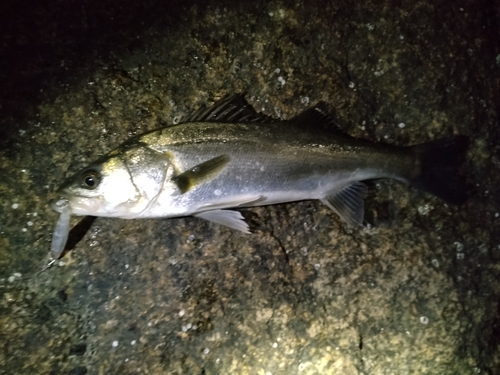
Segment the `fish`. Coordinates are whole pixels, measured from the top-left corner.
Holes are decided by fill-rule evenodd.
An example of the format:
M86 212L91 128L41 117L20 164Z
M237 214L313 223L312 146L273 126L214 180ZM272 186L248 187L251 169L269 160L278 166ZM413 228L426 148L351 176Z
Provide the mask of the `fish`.
M466 186L460 170L466 156L468 138L463 134L411 146L398 146L354 138L344 132L331 117L326 103L321 102L288 120L278 120L258 112L246 102L243 93L222 98L210 107L202 107L179 124L164 127L133 137L65 180L56 192L60 198L51 207L62 214L55 231L52 253L54 257L60 255L64 234L68 229L69 215L87 215L125 219L166 218L193 216L249 234L251 229L237 209L305 200L319 200L337 214L342 221L352 226L363 226L364 200L367 195L367 187L362 181L385 178L395 179L436 196L450 204L463 204L467 198Z

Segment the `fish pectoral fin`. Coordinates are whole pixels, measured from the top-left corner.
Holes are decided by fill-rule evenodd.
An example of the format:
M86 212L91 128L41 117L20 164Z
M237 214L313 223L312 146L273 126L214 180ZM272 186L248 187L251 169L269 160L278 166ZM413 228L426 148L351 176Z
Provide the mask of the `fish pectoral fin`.
M356 182L347 186L340 191L327 196L321 200L324 204L334 211L343 221L350 225L359 226L363 224L364 208L364 199L367 194L367 186L361 182Z
M230 159L228 155L221 155L216 157L195 166L173 178L182 195L183 194L202 183L212 180L219 175L227 164L229 163Z
M243 217L240 212L236 211L228 210L213 210L209 211L206 211L192 215L197 217L234 229L238 230L245 233L250 234L249 228Z

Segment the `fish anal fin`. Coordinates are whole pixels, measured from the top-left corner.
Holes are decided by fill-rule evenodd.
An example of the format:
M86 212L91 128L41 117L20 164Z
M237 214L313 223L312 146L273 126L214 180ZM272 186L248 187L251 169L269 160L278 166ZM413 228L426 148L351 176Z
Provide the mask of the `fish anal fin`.
M243 217L240 212L231 210L213 210L209 211L206 211L192 215L197 217L234 229L238 230L245 233L250 234L249 228Z
M216 157L195 166L177 176L173 179L182 194L183 194L202 183L212 180L219 175L227 164L229 163L230 159L228 155L221 155Z
M361 182L355 182L350 184L341 190L327 196L321 200L324 204L334 211L343 221L352 226L360 226L363 224L364 208L364 199L367 194L367 186Z

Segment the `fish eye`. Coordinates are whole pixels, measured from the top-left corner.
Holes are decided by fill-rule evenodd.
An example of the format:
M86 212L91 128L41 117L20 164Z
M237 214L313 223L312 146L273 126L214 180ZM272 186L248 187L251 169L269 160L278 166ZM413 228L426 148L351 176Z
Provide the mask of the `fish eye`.
M100 181L100 177L98 173L96 171L92 170L87 170L83 172L81 176L81 180L82 186L88 189L95 189L98 185Z

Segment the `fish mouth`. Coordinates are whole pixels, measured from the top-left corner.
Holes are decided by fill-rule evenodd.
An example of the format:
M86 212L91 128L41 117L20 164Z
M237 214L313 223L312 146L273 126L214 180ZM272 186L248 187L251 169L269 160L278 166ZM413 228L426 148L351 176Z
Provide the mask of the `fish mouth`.
M99 213L103 209L102 204L102 197L90 198L85 196L79 195L68 194L68 196L59 195L58 197L49 201L49 205L55 212L62 213L64 209L69 209L72 215L83 216L89 215L94 216L100 216Z
M62 213L62 211L64 208L69 206L69 201L67 198L60 196L57 198L55 198L49 201L49 206L55 211L59 213Z

